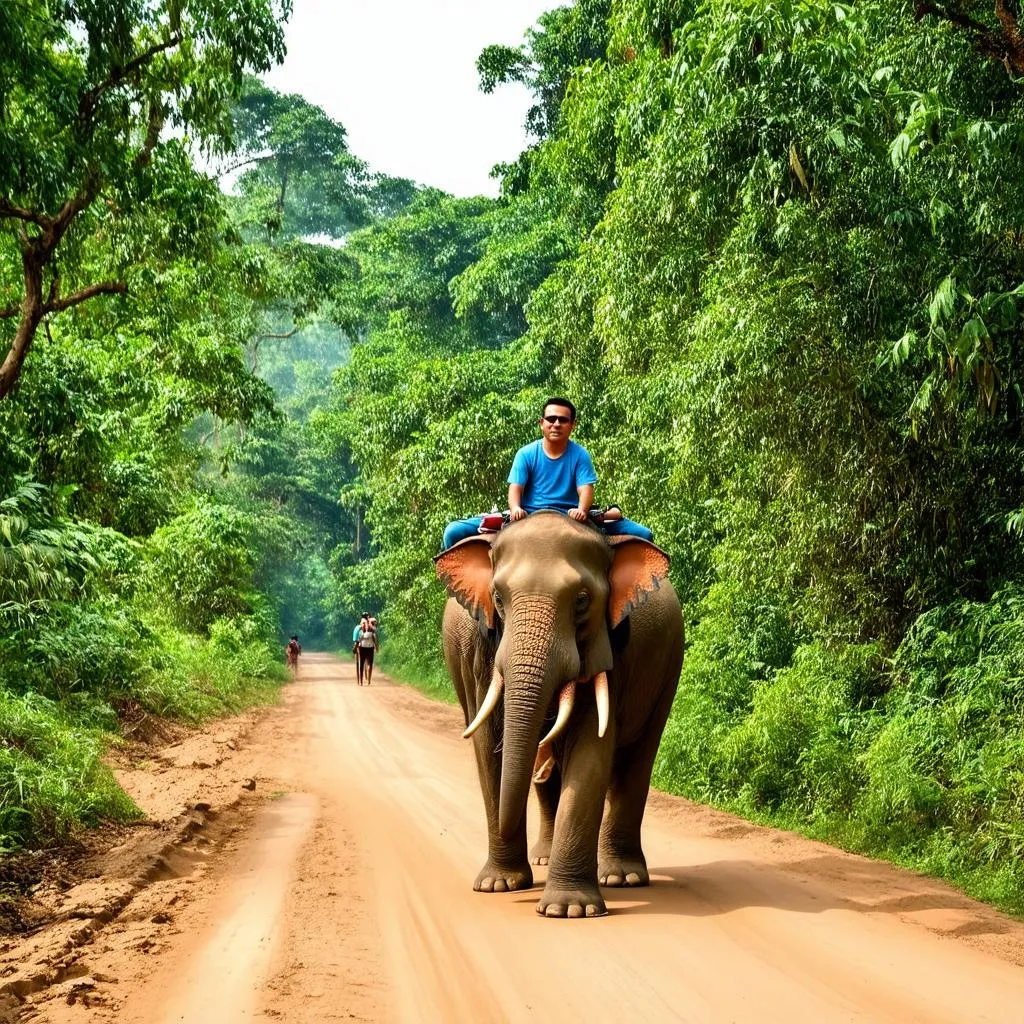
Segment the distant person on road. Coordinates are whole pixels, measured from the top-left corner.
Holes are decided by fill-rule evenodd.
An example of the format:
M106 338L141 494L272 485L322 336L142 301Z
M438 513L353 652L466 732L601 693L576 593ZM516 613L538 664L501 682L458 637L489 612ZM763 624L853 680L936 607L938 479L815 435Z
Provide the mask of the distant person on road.
M288 668L292 671L293 674L297 674L298 660L301 650L301 646L297 635L293 635L290 639L286 647L286 656Z
M376 620L371 617L366 617L361 623L360 636L357 646L357 669L359 685L371 685L375 652L380 648L375 624Z
M360 615L360 620L355 627L353 631L352 644L352 651L358 667L358 649L362 631L368 627L369 615L365 612Z

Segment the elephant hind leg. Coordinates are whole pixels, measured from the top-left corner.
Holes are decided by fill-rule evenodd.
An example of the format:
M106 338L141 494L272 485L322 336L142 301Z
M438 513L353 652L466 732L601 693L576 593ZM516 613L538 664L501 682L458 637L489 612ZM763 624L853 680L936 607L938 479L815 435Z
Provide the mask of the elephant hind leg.
M616 751L607 800L607 809L600 833L598 848L598 876L601 885L611 887L637 887L650 885L650 878L641 843L641 827L653 769L663 729L671 708L675 688L671 687L665 694L652 714L650 725L642 737L630 746Z

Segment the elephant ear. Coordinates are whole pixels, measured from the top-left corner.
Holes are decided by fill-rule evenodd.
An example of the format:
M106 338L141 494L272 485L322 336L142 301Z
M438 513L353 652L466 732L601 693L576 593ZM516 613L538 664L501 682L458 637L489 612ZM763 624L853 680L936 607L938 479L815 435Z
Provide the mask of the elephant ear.
M474 618L484 621L489 629L493 629L495 614L491 593L492 569L490 554L491 536L478 536L463 540L434 558L436 573L449 592Z
M609 575L609 585L608 614L611 628L615 628L635 610L644 604L667 576L669 567L669 558L666 552L646 540L630 536L608 537L613 550L613 559Z

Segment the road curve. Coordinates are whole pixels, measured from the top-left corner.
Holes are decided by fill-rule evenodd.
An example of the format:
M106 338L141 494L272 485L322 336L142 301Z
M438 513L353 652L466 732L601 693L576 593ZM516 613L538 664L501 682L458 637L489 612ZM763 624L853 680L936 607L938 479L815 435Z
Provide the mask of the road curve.
M306 655L289 698L287 725L269 760L287 790L265 804L253 827L173 944L119 1008L118 1020L139 1022L380 1020L385 1021L782 1021L1005 1022L1024 1020L1024 927L934 881L665 796L654 794L645 823L645 845L654 885L647 890L606 890L611 914L596 920L546 920L533 912L538 893L474 894L470 885L486 854L482 807L470 745L460 740L461 715L379 677L372 687L357 687L351 665L326 655Z

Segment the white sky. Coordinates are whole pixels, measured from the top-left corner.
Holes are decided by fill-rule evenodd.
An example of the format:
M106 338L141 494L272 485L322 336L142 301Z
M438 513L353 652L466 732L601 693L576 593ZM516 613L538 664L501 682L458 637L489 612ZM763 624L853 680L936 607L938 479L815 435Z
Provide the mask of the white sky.
M522 125L531 99L524 86L501 85L489 97L479 92L475 61L481 50L492 42L517 46L540 14L565 2L558 0L297 0L286 32L288 54L284 63L264 78L278 91L300 93L346 127L351 151L375 170L446 190L458 196L497 195L497 182L487 176L495 163L513 160L526 145Z

